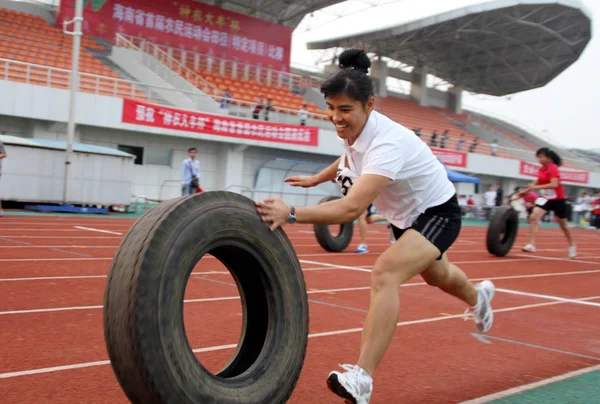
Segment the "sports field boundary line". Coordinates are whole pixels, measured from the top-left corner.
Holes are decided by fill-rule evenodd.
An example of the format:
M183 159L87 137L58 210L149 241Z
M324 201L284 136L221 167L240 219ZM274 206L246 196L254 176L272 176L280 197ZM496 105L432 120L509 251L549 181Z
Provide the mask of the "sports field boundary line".
M111 234L116 235L123 235L123 233L121 232L116 232L105 230L95 228L79 226L72 226L76 229L86 230L96 232Z
M501 399L513 396L531 390L558 382L570 379L578 376L596 371L600 371L600 365L591 366L559 375L535 382L519 386L466 401L461 402L460 404L484 404Z
M553 300L568 303L580 304L598 307L600 307L600 303L586 302L577 301L577 299L565 298L560 297L556 296L539 294L508 289L496 288L496 291L505 293L509 294L533 297L541 299Z
M0 379L5 379L44 373L50 373L67 370L106 365L111 363L107 360L98 361L43 368L12 372L0 373ZM396 328L411 325L430 323L454 319L465 318L465 314L455 314L455 315L432 317L423 319L406 321L397 323ZM494 310L494 313L498 313L523 310L533 308L563 304L566 302L555 301L543 303L524 305ZM314 333L308 335L309 338L315 338L353 333L362 332L363 327ZM194 353L232 349L237 348L237 344L222 345L193 349ZM579 300L591 300L600 298L600 296L580 298Z

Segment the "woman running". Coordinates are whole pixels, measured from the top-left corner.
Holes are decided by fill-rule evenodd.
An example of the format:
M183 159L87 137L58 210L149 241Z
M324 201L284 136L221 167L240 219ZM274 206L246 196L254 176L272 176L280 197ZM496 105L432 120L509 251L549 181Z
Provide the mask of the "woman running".
M539 190L540 196L536 201L535 206L528 220L530 224L530 243L523 247L523 251L532 253L536 251L535 245L536 235L540 221L544 215L551 211L558 217L560 226L566 237L569 244L569 258L576 258L576 247L573 241L570 230L568 226L568 212L564 187L561 184L559 168L562 164L562 160L558 154L548 148L544 147L535 152L539 162L542 166L539 170L537 179L525 188L522 195L534 190Z
M328 117L335 126L338 137L343 140L344 151L342 156L329 167L313 177L302 176L289 178L287 182L295 186L311 186L337 178L341 187L350 187L344 198L309 207L289 207L281 198L271 198L257 204L257 211L263 221L269 223L271 231L287 223L340 224L356 220L372 202L391 225L397 240L378 257L371 274L370 306L363 330L359 356L356 365L341 365L345 372L332 371L327 380L328 387L336 394L352 403L368 404L372 393L374 372L382 359L396 330L399 313L399 286L420 274L429 285L435 286L465 302L479 332L488 332L493 322L491 303L495 290L493 282L485 281L474 287L462 270L449 262L446 252L458 237L461 227L461 213L454 186L448 179L446 171L427 145L411 131L374 110L374 84L368 73L371 63L365 52L358 49L348 49L339 56L340 71L321 86L328 108ZM341 169L338 177L338 165Z

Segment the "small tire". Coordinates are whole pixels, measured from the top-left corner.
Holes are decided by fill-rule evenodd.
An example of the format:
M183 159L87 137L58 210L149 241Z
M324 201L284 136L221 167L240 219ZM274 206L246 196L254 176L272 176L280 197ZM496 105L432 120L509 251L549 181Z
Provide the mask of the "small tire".
M114 374L131 403L162 404L230 403L235 404L266 403L285 403L291 395L300 375L306 353L309 327L308 300L302 270L293 247L282 228L272 233L257 215L254 201L238 194L222 191L201 193L164 202L147 211L128 231L115 255L107 281L104 300L104 330L106 346ZM219 259L230 271L239 289L243 314L242 330L236 347L231 359L220 372L214 375L208 372L197 359L189 344L184 327L183 312L184 293L192 270L201 257L209 253Z
M322 248L329 252L343 252L349 245L353 236L353 222L340 224L340 229L338 234L334 236L330 233L329 225L314 224L314 232L318 242ZM341 198L337 196L329 196L322 199L318 202L319 204L339 199Z
M519 213L511 207L503 206L496 209L492 216L488 226L487 237L487 248L490 253L499 257L504 257L509 253L515 241L518 234L519 222Z

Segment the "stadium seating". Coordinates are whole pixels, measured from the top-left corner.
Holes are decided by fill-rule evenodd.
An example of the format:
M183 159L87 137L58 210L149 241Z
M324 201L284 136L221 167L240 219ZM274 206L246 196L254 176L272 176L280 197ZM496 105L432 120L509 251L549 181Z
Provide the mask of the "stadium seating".
M62 29L55 27L39 16L0 8L0 58L9 61L0 61L0 79L53 87L64 89L68 88L72 53L72 37L63 33ZM217 68L210 69L206 64L195 64L193 58L187 58L186 67L222 91L229 88L234 98L247 105L255 103L260 95L271 99L276 109L283 108L296 115L305 103L309 112L320 115L319 119L326 119L325 112L313 103L306 102L302 95L290 91L290 80L297 80L295 76L284 73L286 80L276 80L278 72L274 72L270 86L262 76L258 82L253 70L249 80L243 80L241 74L234 75L231 69L225 69L222 75ZM423 107L410 100L393 97L379 97L376 106L378 110L411 129L420 128L423 140L428 143L434 130L438 132L438 145L442 134L447 128L449 137L446 143L446 149L455 151L459 135L464 134L465 141L461 151L468 151L476 136L454 124L453 120L466 123L468 118L466 114L456 114L448 109ZM101 51L107 50L92 38L83 35L80 62L81 82L80 91L124 98L147 99L146 95L129 82L122 80L118 74L96 57L90 50ZM523 146L524 150L535 150L535 146L519 136L487 122L491 129ZM491 154L490 144L480 139L475 153ZM499 149L497 157L519 158ZM174 57L181 56L174 52Z
M0 58L23 63L12 63L0 61L0 78L5 78L11 81L24 82L37 85L44 85L64 89L68 88L72 54L72 37L64 34L62 30L51 25L41 17L7 9L0 9ZM81 43L80 62L81 82L80 90L102 95L146 99L144 93L139 91L128 82L115 80L122 78L108 66L104 64L86 49L105 50L102 46L90 38L83 36ZM100 77L89 76L95 75Z
M461 151L468 151L472 141L477 137L461 127L455 126L452 120L443 115L439 112L432 108L421 106L411 100L394 97L381 97L377 99L376 108L385 115L411 129L421 128L422 138L428 145L432 133L436 129L438 136L437 140L439 145L441 139L441 135L447 128L449 137L446 143L446 149L451 150L456 150L457 146L457 142L461 134L464 134L464 141ZM475 153L491 154L491 146L480 138ZM514 158L513 156L500 149L496 153L497 157Z

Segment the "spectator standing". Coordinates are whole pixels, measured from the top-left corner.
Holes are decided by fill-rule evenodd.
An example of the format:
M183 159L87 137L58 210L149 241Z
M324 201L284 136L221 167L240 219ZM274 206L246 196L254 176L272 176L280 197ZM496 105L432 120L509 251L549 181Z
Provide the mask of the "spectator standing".
M457 146L456 149L457 151L461 151L463 143L464 143L464 134L461 134L457 142Z
M432 147L437 147L437 130L434 130L431 136L429 146Z
M230 101L233 97L231 92L229 88L227 88L225 92L222 94L220 102L220 108L222 112L223 113L227 115L229 114L229 110L228 109Z
M181 174L182 196L190 195L195 194L197 190L200 186L199 176L200 168L200 163L196 158L197 154L197 150L194 148L188 148L188 154L189 158L185 159L182 164L181 169Z
M497 206L498 207L503 205L503 191L502 184L500 183L497 184L496 195L495 206Z
M446 142L448 138L449 129L448 131L447 129L442 133L441 138L441 148L444 149L446 148Z
M263 110L264 106L264 96L262 95L260 95L255 105L254 106L252 113L253 113L253 119L259 119L260 113Z
M0 143L0 178L1 180L2 170L2 165L3 161L7 156L6 150L1 140ZM0 202L0 218L4 214L1 203L1 199Z
M304 104L301 110L299 110L298 115L300 119L300 125L302 126L306 126L306 124L308 117L307 104Z
M488 191L484 194L486 219L489 219L495 206L496 199L497 193L493 188L493 186L489 186Z
M268 116L269 112L273 109L272 100L271 98L268 98L265 107L265 121L269 121L269 117Z
M474 153L476 148L478 145L478 137L476 137L473 141L470 147L469 151L470 153Z
M491 145L491 154L492 156L496 156L497 154L497 149L498 145L497 143L497 139L495 139L493 143Z

